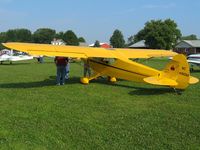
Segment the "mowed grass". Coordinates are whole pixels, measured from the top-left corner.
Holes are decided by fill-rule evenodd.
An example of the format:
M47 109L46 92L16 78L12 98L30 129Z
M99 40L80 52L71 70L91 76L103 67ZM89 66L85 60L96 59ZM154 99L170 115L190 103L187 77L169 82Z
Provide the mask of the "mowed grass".
M79 83L79 77L82 76L82 67L80 63L71 63L70 80L63 86L55 86L55 66L52 59L45 59L45 64L39 64L34 61L29 61L17 62L12 65L6 64L0 66L0 149L96 149L191 149L200 149L200 84L192 85L180 95L175 94L173 89L120 80L115 84L110 84L104 79L93 81L88 85L83 85ZM167 60L159 59L144 61L143 63L159 68L163 68ZM200 78L200 71L195 71L192 75Z

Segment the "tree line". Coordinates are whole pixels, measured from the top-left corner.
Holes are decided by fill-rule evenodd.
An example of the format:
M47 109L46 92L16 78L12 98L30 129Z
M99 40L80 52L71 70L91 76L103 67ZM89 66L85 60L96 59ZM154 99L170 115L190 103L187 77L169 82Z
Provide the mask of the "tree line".
M136 34L129 37L127 43L125 41L122 32L119 30L115 30L113 34L110 39L110 41L111 45L115 48L121 48L128 47L133 44L142 40L145 40L145 43L149 48L154 49L167 49L165 50L173 49L178 42L182 40L196 40L198 39L196 35L194 34L193 34L186 36L182 36L181 30L179 29L177 24L174 20L168 19L164 20L153 20L146 22L144 28L142 29Z
M46 28L40 28L36 30L36 31L32 33L29 29L25 29L24 28L20 29L11 29L5 32L1 32L0 35L0 43L9 42L20 42L35 43L39 43L50 44L51 42L54 38L58 39L62 39L68 45L73 45L78 46L79 44L79 42L85 42L85 39L82 37L77 37L77 35L71 30L69 30L65 32L59 32L57 33L54 29ZM4 46L0 45L0 49L3 49L3 47Z
M182 36L181 30L178 27L178 26L175 21L174 21L170 19L165 19L167 20L153 20L149 21L144 25L146 26L135 35L130 37L129 38L129 44L132 44L141 40L145 40L145 44L150 48L155 49L173 49L174 47L179 41L184 40L197 40L197 36L193 34L188 36Z
M197 36L193 34L186 36L182 36L181 30L179 29L177 24L174 20L168 19L164 20L153 20L146 22L144 28L140 30L137 34L133 35L128 38L127 43L125 40L123 34L120 30L116 29L113 33L113 34L110 38L110 43L113 47L114 48L122 48L127 47L141 40L145 40L145 44L150 48L155 49L173 49L176 44L181 40L197 40ZM75 46L79 45L79 42L85 42L85 39L82 37L77 37L77 35L71 30L69 30L65 32L59 32L57 33L54 29L46 28L39 28L41 29L37 29L34 33L31 33L31 31L27 29L15 29L9 30L6 32L1 32L0 35L0 43L7 42L26 42L43 43L47 44L51 42L54 38L61 39L66 42L67 45L75 45ZM99 41L97 40L96 39L95 46L95 47L99 47L100 45ZM3 49L2 45L0 45L0 49Z

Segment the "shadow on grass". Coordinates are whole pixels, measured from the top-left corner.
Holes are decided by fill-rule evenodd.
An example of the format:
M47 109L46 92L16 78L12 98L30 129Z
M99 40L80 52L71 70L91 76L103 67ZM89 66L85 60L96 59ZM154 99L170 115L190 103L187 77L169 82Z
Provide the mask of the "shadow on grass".
M170 93L172 94L176 94L173 89L169 88L161 88L163 87L159 88L148 88L134 87L136 90L129 92L130 95L158 95Z
M172 88L164 87L143 87L131 85L127 85L115 83L108 82L108 81L104 79L105 80L101 79L97 79L99 80L94 80L94 83L105 84L109 86L120 87L131 89L133 89L135 90L128 93L131 95L159 95L169 93L176 94L174 90ZM122 80L117 80L120 81L124 81Z
M24 65L30 65L32 63L30 62L15 63L13 61L11 64L8 62L3 63L1 64L0 62L0 66L11 66Z
M56 85L56 81L55 83L56 77L54 76L50 76L49 79L43 80L44 81L30 82L14 83L10 83L0 84L0 88L38 88L43 87L52 86ZM79 83L80 79L81 78L75 77L73 77L66 81L66 84L72 84Z
M92 83L103 84L107 85L108 86L121 87L129 89L135 89L127 94L134 95L156 95L168 93L174 93L173 89L169 88L157 87L143 87L128 85L121 84L115 83L114 84L109 82L105 79L101 79L101 78L97 80L93 80ZM51 76L47 79L42 81L32 82L13 83L10 83L0 84L0 88L24 88L22 89L31 88L38 88L50 86L54 86L55 84L56 77L55 76ZM66 85L69 84L80 84L80 77L71 77L70 79L66 81ZM122 79L121 81L123 81Z
M196 69L190 72L191 73L195 73L193 74L200 73L200 70L196 70Z
M0 61L0 66L11 66L24 65L37 64L41 64L39 65L46 64L54 64L54 62L47 61L47 62L40 63L36 61L31 62L33 61L28 61L26 62L11 62L13 63L7 62L3 62L1 63Z

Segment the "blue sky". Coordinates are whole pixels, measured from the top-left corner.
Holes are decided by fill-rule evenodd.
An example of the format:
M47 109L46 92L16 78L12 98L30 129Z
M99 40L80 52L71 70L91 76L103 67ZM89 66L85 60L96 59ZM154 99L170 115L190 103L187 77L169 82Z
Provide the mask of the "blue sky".
M104 42L108 42L110 37L115 29L121 30L126 40L130 36L135 34L144 27L144 23L152 19L163 19L172 18L178 25L179 29L181 29L183 35L196 34L200 39L200 0L129 0L55 0L0 0L0 32L6 31L12 28L27 28L33 31L41 27L47 27L55 29L57 32L61 31L72 30L79 36L83 36L89 44L97 40Z

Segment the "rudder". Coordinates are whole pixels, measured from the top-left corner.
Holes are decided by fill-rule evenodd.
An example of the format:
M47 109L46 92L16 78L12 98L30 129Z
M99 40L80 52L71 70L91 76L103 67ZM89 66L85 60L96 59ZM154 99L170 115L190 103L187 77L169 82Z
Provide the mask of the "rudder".
M162 72L164 76L173 80L177 82L178 84L175 86L170 86L177 89L184 89L188 87L190 79L190 74L189 65L186 58L183 54L177 54L179 55L175 55L172 60L168 63Z

